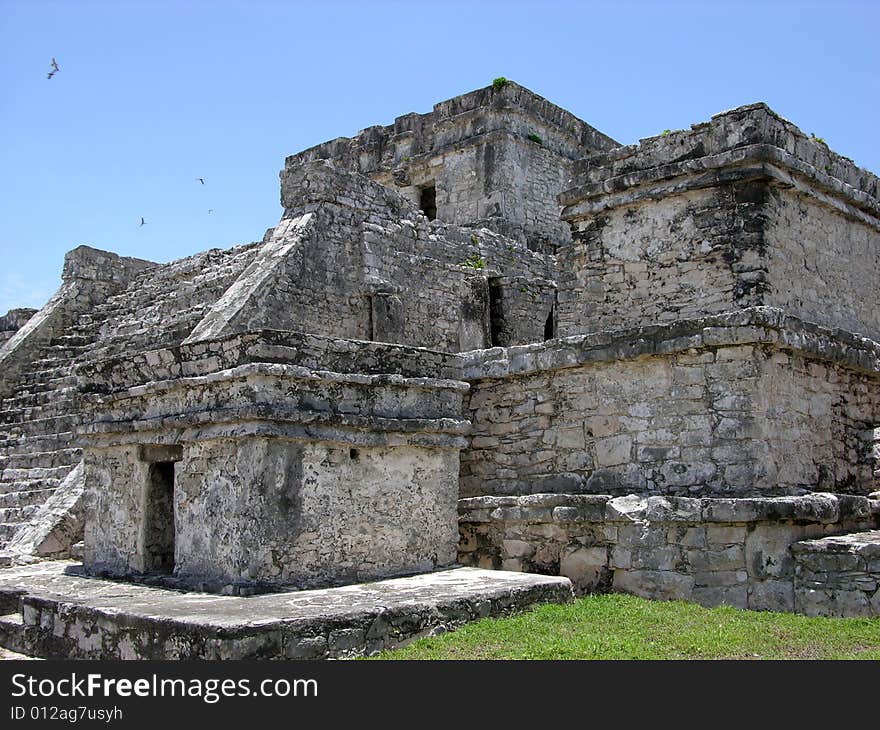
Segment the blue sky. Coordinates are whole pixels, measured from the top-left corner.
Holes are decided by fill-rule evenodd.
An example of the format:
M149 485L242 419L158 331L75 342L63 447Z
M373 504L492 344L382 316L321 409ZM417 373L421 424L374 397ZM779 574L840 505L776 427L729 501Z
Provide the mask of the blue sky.
M58 286L64 252L82 244L157 261L168 261L202 250L258 240L280 217L278 174L286 155L412 111L428 112L435 102L484 86L501 75L523 84L623 143L706 120L719 111L759 100L865 168L880 173L877 125L880 108L880 3L876 2L510 2L286 2L265 0L200 2L183 0L171 2L0 0L0 314L15 306L41 306ZM46 77L53 56L61 69L50 81Z

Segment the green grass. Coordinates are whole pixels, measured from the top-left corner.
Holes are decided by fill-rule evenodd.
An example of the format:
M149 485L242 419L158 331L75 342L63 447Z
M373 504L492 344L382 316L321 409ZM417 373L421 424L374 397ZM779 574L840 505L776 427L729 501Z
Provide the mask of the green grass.
M568 605L545 604L525 613L502 619L485 619L468 624L453 632L419 640L403 648L378 654L377 659L438 659L461 660L500 659L775 659L880 659L880 619L843 619L803 616L794 614L746 611L725 606L709 609L690 603L650 601L623 594L587 596Z

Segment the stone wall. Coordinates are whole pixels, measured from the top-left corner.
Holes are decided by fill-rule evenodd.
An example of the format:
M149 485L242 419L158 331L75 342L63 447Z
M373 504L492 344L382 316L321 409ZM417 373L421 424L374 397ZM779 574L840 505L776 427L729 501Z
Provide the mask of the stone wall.
M725 604L748 609L792 611L804 607L795 600L797 558L789 548L798 541L874 527L880 522L880 500L819 493L805 496L743 499L587 495L545 494L513 497L480 497L461 500L459 508L460 533L459 558L463 564L496 569L517 570L570 577L578 593L615 590L654 599L687 600L709 606Z
M491 345L491 328L483 324L489 308L489 296L474 297L475 279L484 278L483 290L495 281L505 288L505 312L509 342L524 342L543 339L544 324L555 302L554 257L532 252L512 240L485 229L476 230L428 220L416 207L397 193L362 176L320 161L287 168L282 176L282 202L285 207L284 219L272 236L277 239L305 216L313 217L299 244L289 250L269 285L261 286L245 305L247 311L234 320L249 328L297 329L353 339L390 341L454 352ZM214 337L230 329L210 332Z
M807 324L765 307L735 313L651 327L559 339L547 343L466 354L464 376L472 385L464 406L472 425L470 448L462 453L461 496L562 492L566 493L712 495L796 494L812 490L867 494L877 489L873 430L880 421L880 345Z
M615 327L648 324L760 305L779 306L802 318L880 339L877 281L880 276L880 184L877 177L808 137L760 103L714 116L711 121L587 158L576 165L575 186L561 194L562 216L572 227L573 243L559 251L559 333L568 335Z
M552 252L555 246L569 239L567 228L559 220L556 198L571 176L574 161L592 152L614 148L619 144L562 109L511 81L498 86L491 86L436 104L430 114L408 114L397 118L393 125L369 127L352 138L339 138L288 157L282 177L304 163L325 159L396 189L418 206L424 188L434 187L437 220L468 226L485 226L514 239L532 249Z
M876 219L865 221L866 216L855 219L826 204L822 198L793 188L774 188L764 204L764 213L768 219L765 236L768 248L773 252L769 259L767 276L770 288L765 298L767 304L784 308L793 315L867 336L880 342L880 211L876 211Z

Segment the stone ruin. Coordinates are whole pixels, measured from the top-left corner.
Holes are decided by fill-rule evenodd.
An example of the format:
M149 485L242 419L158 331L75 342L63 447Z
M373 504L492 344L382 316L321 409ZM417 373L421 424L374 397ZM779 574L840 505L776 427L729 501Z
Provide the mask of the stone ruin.
M80 246L66 255L61 288L38 313L15 310L0 320L0 538L7 564L66 557L80 558L88 574L236 595L349 584L465 566L568 577L577 593L617 590L648 597L837 616L880 616L880 186L878 179L759 103L734 109L702 123L623 146L529 90L506 81L288 157L281 173L282 220L258 242L157 264Z

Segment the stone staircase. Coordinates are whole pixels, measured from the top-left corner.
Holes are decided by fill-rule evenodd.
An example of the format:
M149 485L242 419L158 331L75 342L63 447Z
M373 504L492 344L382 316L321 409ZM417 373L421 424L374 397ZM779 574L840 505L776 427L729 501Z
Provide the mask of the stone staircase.
M0 552L6 547L19 529L32 521L39 510L82 457L75 441L75 431L81 420L81 399L74 370L76 362L179 344L250 262L258 243L225 250L214 249L138 273L124 290L85 313L40 349L29 368L0 399Z
M92 341L81 334L66 333L51 340L33 363L33 368L19 379L11 393L0 401L0 546L6 545L21 525L29 522L80 458L80 453L73 443L79 410L76 380L72 373L72 363L86 351Z
M259 244L250 244L225 250L213 249L160 267L141 276L122 294L112 298L95 312L103 322L96 343L97 347L89 355L90 359L177 345L186 337L235 280L251 260Z

